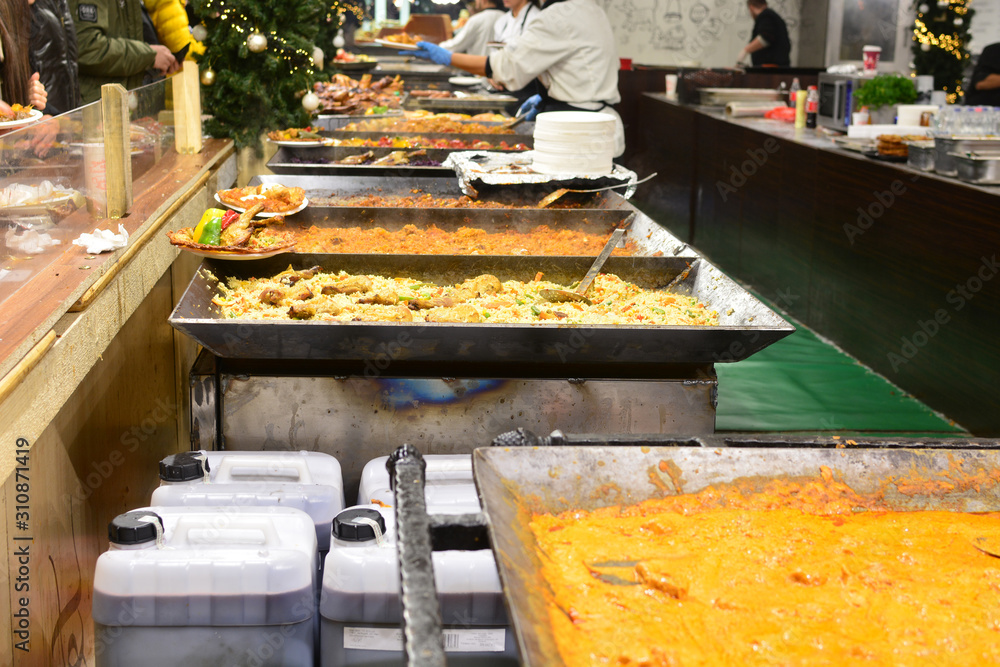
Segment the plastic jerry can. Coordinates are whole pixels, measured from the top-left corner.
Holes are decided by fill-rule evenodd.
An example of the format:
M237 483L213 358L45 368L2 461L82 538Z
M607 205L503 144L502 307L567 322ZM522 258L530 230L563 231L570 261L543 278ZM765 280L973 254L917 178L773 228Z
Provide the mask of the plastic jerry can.
M426 463L425 476L425 498L428 514L455 514L480 512L481 507L473 480L471 455L427 455L423 457ZM358 505L372 504L390 507L394 505L394 497L386 464L388 457L384 456L369 461L363 469L359 488Z
M193 451L168 456L159 463L161 484L152 494L151 505L188 507L233 505L250 507L269 506L292 507L306 512L314 521L319 551L324 555L329 547L332 519L344 506L343 482L340 462L327 454L304 451Z
M230 507L208 508L151 507L118 515L109 526L110 548L97 559L92 612L95 625L95 655L97 667L203 667L312 665L315 655L315 607L313 603L316 572L316 541L313 520L299 509L275 507Z
M320 666L361 665L369 667L404 664L399 571L395 541L394 510L370 505L343 510L334 520L331 547L326 559L320 602ZM507 619L499 579L491 551L439 551L433 553L433 565L441 609L445 647L449 665L518 665L516 641Z

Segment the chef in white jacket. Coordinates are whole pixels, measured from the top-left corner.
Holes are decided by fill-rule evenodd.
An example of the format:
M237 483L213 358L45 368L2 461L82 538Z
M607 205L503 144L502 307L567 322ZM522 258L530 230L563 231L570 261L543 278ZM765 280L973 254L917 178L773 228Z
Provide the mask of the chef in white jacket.
M487 43L493 41L495 24L504 16L504 12L499 9L500 0L475 0L476 12L452 39L441 42L440 47L454 52L475 55L487 55Z
M525 28L539 16L540 10L537 0L503 0L503 4L509 11L496 21L494 28L493 41L507 45L513 45L523 32Z
M487 56L453 53L433 43L419 42L420 50L405 53L429 59L440 64L454 66L474 74L487 76L497 81L509 90L518 90L537 77L545 92L533 107L535 112L566 110L600 111L615 116L617 124L615 157L621 155L625 148L623 124L612 105L619 102L618 81L619 61L609 21L603 9L593 0L546 0L538 17L526 27L517 42ZM532 106L533 98L524 105Z

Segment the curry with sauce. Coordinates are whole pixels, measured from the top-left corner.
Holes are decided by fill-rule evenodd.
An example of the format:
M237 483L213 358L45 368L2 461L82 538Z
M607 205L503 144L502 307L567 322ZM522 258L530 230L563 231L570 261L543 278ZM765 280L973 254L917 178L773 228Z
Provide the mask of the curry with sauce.
M531 524L546 581L550 622L561 656L567 665L669 666L680 665L1000 665L1000 560L974 547L976 537L1000 534L1000 513L973 514L941 511L894 512L881 509L880 497L861 497L824 469L821 477L806 481L773 480L757 490L708 488L698 493L646 501L636 506L533 515Z

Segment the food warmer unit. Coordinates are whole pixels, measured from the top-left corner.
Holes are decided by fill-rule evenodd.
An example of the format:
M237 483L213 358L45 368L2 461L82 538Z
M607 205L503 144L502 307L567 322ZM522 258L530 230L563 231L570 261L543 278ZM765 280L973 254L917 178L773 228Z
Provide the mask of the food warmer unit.
M484 273L530 281L539 270L556 283L580 280L592 262L592 257L285 254L267 259L237 262L206 260L169 318L172 325L206 347L191 372L192 444L193 449L304 449L328 452L341 462L348 494L354 489L364 464L405 441L415 442L428 453L468 453L473 445L517 426L543 430L569 426L605 433L713 433L717 398L716 362L741 360L794 331L793 327L682 242L640 212L625 238L633 242L636 257L612 256L603 269L648 288L666 288L694 296L719 313L720 325L711 327L563 326L556 324L456 324L264 321L224 320L212 304L219 279L278 273L289 265L421 277L442 285ZM310 207L288 220L287 225L400 227L405 224L433 223L445 229L464 225L494 230L532 227L541 223L607 234L634 209L618 195L605 193L586 209L446 209ZM293 179L281 176L281 183L306 187L308 197L367 192L407 195L416 187L438 194L459 194L455 179Z

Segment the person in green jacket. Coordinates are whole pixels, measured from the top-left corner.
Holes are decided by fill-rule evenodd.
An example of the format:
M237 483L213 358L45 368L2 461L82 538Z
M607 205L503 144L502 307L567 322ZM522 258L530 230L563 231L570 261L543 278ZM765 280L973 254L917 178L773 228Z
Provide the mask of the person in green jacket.
M119 83L128 89L142 85L143 73L152 67L166 76L178 70L180 65L167 46L149 45L143 39L141 0L69 0L70 8L76 28L81 96L84 104L100 99L102 84Z

